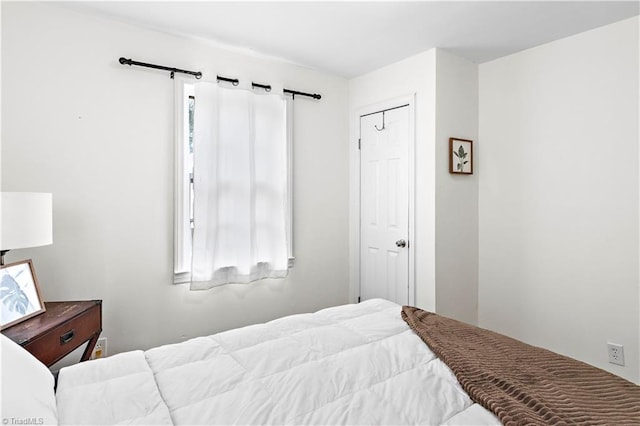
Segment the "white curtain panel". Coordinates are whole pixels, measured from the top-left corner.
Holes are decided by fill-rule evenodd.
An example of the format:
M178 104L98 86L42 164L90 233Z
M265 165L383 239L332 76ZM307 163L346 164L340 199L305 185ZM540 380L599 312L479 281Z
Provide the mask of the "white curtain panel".
M230 283L246 283L265 278L280 278L286 276L288 268L287 150L286 103L283 96L257 93L240 89L227 89L212 83L202 82L195 85L194 152L194 222L191 290L200 290Z

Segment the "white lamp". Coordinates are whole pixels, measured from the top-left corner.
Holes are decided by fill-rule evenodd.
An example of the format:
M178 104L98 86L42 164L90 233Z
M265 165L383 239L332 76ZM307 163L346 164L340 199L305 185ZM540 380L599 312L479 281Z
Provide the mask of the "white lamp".
M48 193L13 192L2 192L0 199L0 265L4 265L4 255L11 249L34 247L52 244L52 194Z

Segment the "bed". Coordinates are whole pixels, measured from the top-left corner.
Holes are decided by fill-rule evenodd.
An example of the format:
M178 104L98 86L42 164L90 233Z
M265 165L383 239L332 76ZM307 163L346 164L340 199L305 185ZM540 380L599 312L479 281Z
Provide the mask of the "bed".
M3 390L2 419L36 419L35 424L156 424L160 425L231 424L395 424L495 425L510 419L492 399L478 399L498 413L500 417L473 401L460 383L468 383L467 377L460 379L440 358L459 364L456 353L436 355L425 342L420 323L440 317L378 299L356 304L333 307L310 314L294 315L268 322L142 351L133 351L64 368L60 371L55 394L51 375L45 367L18 346L2 337ZM631 386L622 390L629 403L622 407L633 418L640 420L637 386L618 378ZM455 322L453 329L439 323L438 330L428 332L431 338L447 340L450 333L463 335L462 341L474 339L454 327L480 329ZM438 352L442 346L436 341L431 343ZM8 399L6 389L13 389Z

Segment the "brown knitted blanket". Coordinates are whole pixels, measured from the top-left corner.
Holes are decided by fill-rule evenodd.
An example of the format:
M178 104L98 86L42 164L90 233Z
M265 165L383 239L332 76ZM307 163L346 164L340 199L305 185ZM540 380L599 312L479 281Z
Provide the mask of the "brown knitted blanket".
M528 345L515 339L412 307L403 306L402 317L440 359L450 367L463 388L473 400L496 414L504 425L560 425L569 424L592 425L640 425L640 387L615 375L584 363L541 348Z

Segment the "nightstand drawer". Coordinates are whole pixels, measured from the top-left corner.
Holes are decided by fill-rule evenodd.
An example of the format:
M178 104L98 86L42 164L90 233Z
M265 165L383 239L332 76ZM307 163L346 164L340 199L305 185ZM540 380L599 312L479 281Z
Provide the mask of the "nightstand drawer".
M24 345L27 350L46 365L50 365L56 362L89 340L96 334L96 330L101 330L101 312L100 305L96 305L80 315L70 319L62 324L52 329L36 339Z

